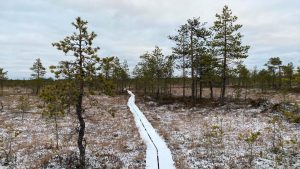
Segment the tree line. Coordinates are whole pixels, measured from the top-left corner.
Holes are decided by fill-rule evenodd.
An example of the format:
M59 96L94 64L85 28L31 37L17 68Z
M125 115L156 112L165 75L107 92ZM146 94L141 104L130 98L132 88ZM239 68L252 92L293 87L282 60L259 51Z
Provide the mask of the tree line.
M220 14L216 14L216 19L212 27L207 27L207 23L197 18L188 19L186 23L178 27L177 34L169 36L169 39L174 42L171 55L165 56L160 48L156 46L152 52L147 52L140 56L140 61L133 71L133 75L136 81L136 89L143 91L144 94L149 94L159 98L160 94L170 95L172 87L182 84L182 97L190 96L193 101L203 98L203 88L210 88L210 98L213 99L213 88L217 87L221 89L220 96L220 101L224 102L226 94L226 87L228 86L248 88L252 87L259 88L263 91L270 89L292 89L293 84L299 84L300 67L295 72L293 63L288 63L287 65L283 65L279 57L271 57L260 71L255 67L252 71L243 64L243 60L248 57L248 51L251 47L247 45L243 45L242 40L243 35L239 31L243 25L236 23L239 17L233 15L232 11L225 5ZM174 69L181 70L181 77L174 77ZM187 89L192 93L189 95L185 94Z
M164 55L161 54L155 55L155 51L160 50L157 46L152 53L152 58L156 58L157 62L150 62L148 58L143 55L140 57L142 61L138 65L135 70L136 77L143 79L147 79L148 74L141 70L149 70L156 67L162 68L166 66L171 68L166 73L165 79L172 75L174 64L175 64L177 68L182 70L183 88L183 97L186 97L186 81L189 77L191 81L190 90L191 88L191 97L194 102L198 97L201 99L203 94L202 94L204 83L208 83L210 87L212 97L213 87L215 83L220 83L221 91L220 97L223 102L225 98L226 85L228 81L228 76L234 62L240 61L247 57L247 52L250 47L242 44L242 35L238 32L242 25L234 23L237 21L237 17L232 15L232 11L226 5L220 14L216 14L216 20L211 28L206 27L207 23L200 20L200 18L196 18L188 19L186 24L180 25L176 35L169 36L169 39L175 42L175 46L172 48L173 54L167 57L169 61L162 62L158 60L165 60ZM155 83L157 94L159 94L160 80L162 73L157 69L155 74L149 78L153 79L152 83ZM158 65L163 63L163 66ZM142 64L146 62L148 64Z

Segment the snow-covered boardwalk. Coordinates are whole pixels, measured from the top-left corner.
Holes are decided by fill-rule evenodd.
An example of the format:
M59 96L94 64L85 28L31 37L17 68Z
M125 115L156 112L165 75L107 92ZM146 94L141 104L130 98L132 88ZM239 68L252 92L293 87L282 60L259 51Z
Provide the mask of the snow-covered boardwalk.
M152 126L150 122L148 121L144 115L135 104L135 95L130 91L128 91L131 97L129 99L127 104L134 116L135 121L137 126L139 130L139 132L147 147L146 156L146 168L149 169L175 169L174 163L171 152L164 140L162 139Z

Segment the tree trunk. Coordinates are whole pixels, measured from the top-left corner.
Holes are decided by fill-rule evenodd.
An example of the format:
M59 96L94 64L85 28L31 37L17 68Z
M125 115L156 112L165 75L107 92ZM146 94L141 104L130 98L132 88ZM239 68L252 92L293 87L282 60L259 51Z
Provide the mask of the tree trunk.
M157 85L156 96L158 99L160 95L160 87L161 86Z
M85 122L82 113L83 113L82 104L84 89L84 80L83 61L83 57L81 47L82 46L81 43L82 42L81 37L81 31L79 37L80 37L79 42L79 50L80 58L79 63L80 67L79 84L79 93L77 99L76 108L76 112L79 123L78 139L77 142L79 150L80 156L79 158L80 164L79 168L81 169L85 169L85 145L83 145L84 136L85 132Z
M226 83L226 56L224 56L223 70L222 75L222 82L221 97L221 101L224 102L225 97Z
M192 88L191 92L192 90L192 99L194 102L195 98L195 85L194 70L194 63L193 48L193 32L191 29L190 42L191 40L190 48L191 52L190 50L191 60L191 69L192 81L192 85L191 90Z
M282 84L281 71L281 66L279 66L278 70L279 68L279 89L281 89Z
M195 86L195 99L199 98L198 97L198 79L196 75Z
M199 95L200 99L202 99L203 91L203 86L201 78L199 82L200 89L198 90L200 90L200 94Z
M245 88L245 95L244 100L246 104L248 92L248 85L246 83Z
M275 71L273 69L272 73L273 71L272 84L273 89L275 89Z
M84 136L85 132L85 122L82 115L82 108L83 90L83 83L81 83L80 86L79 96L78 97L76 107L76 111L77 117L79 121L80 127L79 125L78 138L77 142L80 154L80 168L83 169L85 168L85 145L83 145Z
M57 118L57 114L55 114L54 120L55 118L55 123L56 137L56 149L59 149L59 142L58 144L59 138L58 127Z
M151 88L151 94L153 97L154 93L154 85L152 83Z
M0 111L2 112L4 108L3 102L1 100L0 102L0 108L1 106Z
M212 81L209 81L210 91L210 98L213 99L213 88Z
M170 78L169 91L169 96L172 96L172 85L171 80Z
M3 89L3 80L0 81L1 89L1 96L5 95L4 94Z
M221 97L221 102L224 103L225 96L226 84L226 73L227 69L226 71L227 67L227 29L226 20L225 23L225 37L224 52L223 68L222 75L222 82Z
M36 95L38 95L40 88L40 82L38 78L37 82Z
M185 95L186 83L186 77L185 64L185 56L183 56L183 96L185 99Z

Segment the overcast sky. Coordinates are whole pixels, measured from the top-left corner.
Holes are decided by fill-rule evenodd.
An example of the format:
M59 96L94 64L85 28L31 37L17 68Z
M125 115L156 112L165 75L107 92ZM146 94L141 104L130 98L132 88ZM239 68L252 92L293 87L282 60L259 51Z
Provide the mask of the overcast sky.
M248 57L244 62L250 69L256 65L260 68L268 61L268 57L280 56L285 64L292 61L296 66L300 66L300 0L272 0L268 1L262 0L8 0L1 0L0 11L0 66L6 70L10 78L29 78L31 73L29 69L36 58L40 58L46 67L57 64L61 60L72 59L51 46L51 43L56 42L75 31L71 24L78 15L89 22L89 29L99 34L94 44L102 48L99 52L99 57L117 56L128 61L130 68L134 67L142 53L152 50L156 44L160 46L165 54L170 54L172 43L167 37L176 33L178 26L185 23L187 19L194 17L200 17L203 22L208 22L208 26L212 25L216 13L220 13L226 3L232 10L234 15L238 16L238 23L243 25L241 31L244 36L243 43L251 46Z

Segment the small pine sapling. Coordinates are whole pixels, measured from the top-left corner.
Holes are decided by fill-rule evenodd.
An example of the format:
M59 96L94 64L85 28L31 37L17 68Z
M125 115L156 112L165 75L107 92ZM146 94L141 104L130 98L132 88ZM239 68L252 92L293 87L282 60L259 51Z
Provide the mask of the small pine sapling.
M22 114L22 122L24 118L24 114L30 110L31 109L30 105L29 96L23 96L23 95L19 97L18 101L17 108Z
M76 94L75 90L72 90L74 94L74 95L70 95L68 94L70 87L67 83L61 83L57 82L56 84L50 85L43 88L39 96L45 103L46 104L43 110L43 115L50 116L48 117L53 118L53 119L55 123L56 139L56 149L59 149L59 137L58 122L58 118L64 115L66 110L68 109L70 105L74 105L74 96Z
M209 127L207 132L206 132L204 136L205 136L205 140L207 144L209 147L209 155L212 156L215 154L214 149L217 147L222 145L223 141L223 134L222 127L221 127L217 125L213 125L211 126L207 126Z
M239 134L238 139L241 140L245 141L248 145L249 155L249 165L252 166L252 162L254 158L253 150L254 146L254 145L258 140L258 139L261 134L259 131L257 132L251 132L244 134Z
M8 133L7 133L5 138L4 134L1 138L0 136L0 155L3 154L5 158L4 165L9 165L15 158L13 152L12 145L14 141L21 133L21 131L13 129L12 127L8 127Z

